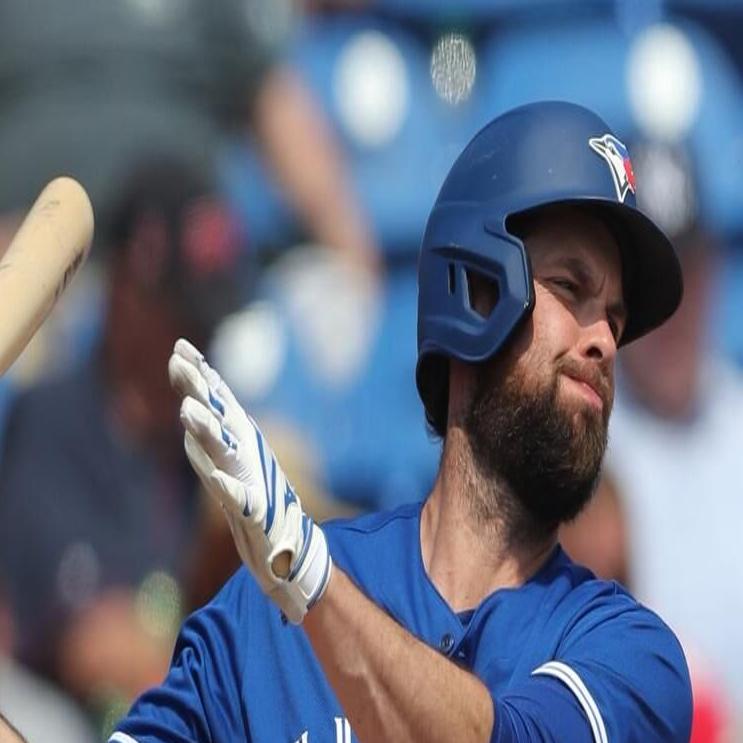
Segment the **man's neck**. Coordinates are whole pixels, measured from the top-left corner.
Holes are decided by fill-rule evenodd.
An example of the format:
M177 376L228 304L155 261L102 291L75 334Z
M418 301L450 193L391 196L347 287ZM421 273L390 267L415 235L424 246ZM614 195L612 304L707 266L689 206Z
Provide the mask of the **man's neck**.
M528 516L503 484L483 475L476 466L468 440L461 428L451 428L448 434L436 483L423 509L420 535L423 558L428 576L455 612L473 608L496 589L519 587L535 574L547 558L556 543L556 533L552 532L543 537L534 537L527 528Z

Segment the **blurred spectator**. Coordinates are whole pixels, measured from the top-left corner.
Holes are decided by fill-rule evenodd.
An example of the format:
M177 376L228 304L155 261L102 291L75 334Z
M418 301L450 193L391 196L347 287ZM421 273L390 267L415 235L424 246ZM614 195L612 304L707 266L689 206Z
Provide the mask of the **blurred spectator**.
M58 680L86 702L103 708L119 694L123 705L166 670L179 617L182 578L200 524L195 478L183 454L177 402L167 381L167 361L176 337L183 334L205 345L217 320L243 302L240 263L246 256L228 211L199 173L174 161L155 158L133 173L114 212L104 326L99 350L80 368L23 391L11 407L0 469L0 563L7 575L9 596L18 631L16 651L24 662Z
M560 542L573 560L591 569L597 576L607 580L614 580L629 588L630 584L628 569L628 537L623 502L615 480L606 471L603 475L593 499L577 519L563 526L560 532Z
M172 155L203 169L214 168L225 142L252 132L277 181L317 243L341 249L364 265L375 263L373 242L357 204L348 189L338 147L319 107L281 57L294 14L289 0L119 0L113 3L96 0L11 0L0 8L0 160L4 165L0 180L0 211L12 225L12 212L26 208L51 176L64 173L75 176L89 189L100 226L106 225L119 184L130 163L142 157L144 150Z
M620 357L620 376L607 460L625 497L633 586L638 596L658 610L684 641L721 674L735 709L743 709L743 636L738 619L743 612L743 554L740 549L743 509L739 426L743 415L743 381L738 371L712 347L709 310L715 294L722 258L718 238L702 219L692 163L683 151L665 146L651 145L633 150L633 162L638 182L645 188L637 193L641 204L669 232L676 245L684 273L685 295L678 313L658 331L624 349Z
M10 657L12 642L12 619L4 601L2 585L0 585L0 742L23 740L17 737L11 737L11 732L4 726L3 714L13 721L12 727L20 729L31 741L54 740L60 743L91 743L96 739L83 715L73 702L54 687L31 673Z
M382 295L366 290L334 256L300 248L280 259L264 274L257 301L221 326L210 354L239 398L251 409L264 430L268 431L283 457L287 434L300 441L315 463L314 478L321 489L338 501L357 509L390 507L407 499L423 498L433 482L440 449L427 433L415 389L415 319L417 295L415 266L390 268ZM262 354L241 353L242 348L263 348Z
M0 713L0 743L26 743L24 739L13 725Z
M634 592L634 586L628 574L630 536L628 530L624 497L611 473L605 469L593 500L576 520L560 528L560 542L572 559L588 567L598 576L606 580L615 580ZM693 722L690 743L733 743L733 721L729 698L719 678L703 661L700 657L687 646L685 650L691 673L694 702Z

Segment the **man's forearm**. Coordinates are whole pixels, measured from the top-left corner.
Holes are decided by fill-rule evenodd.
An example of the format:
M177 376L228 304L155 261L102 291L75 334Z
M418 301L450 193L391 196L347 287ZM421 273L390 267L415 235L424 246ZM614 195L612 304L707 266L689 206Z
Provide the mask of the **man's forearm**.
M286 68L278 68L270 73L258 97L254 110L254 128L265 156L291 204L310 230L314 239L330 248L337 249L357 262L376 268L379 259L378 250L357 201L353 196L341 153L321 109L295 73Z
M303 625L318 658L359 740L365 743L373 741L424 741L428 743L457 741L463 743L488 741L493 727L493 706L489 691L478 679L414 637L369 600L340 569L335 568L324 598L307 614Z

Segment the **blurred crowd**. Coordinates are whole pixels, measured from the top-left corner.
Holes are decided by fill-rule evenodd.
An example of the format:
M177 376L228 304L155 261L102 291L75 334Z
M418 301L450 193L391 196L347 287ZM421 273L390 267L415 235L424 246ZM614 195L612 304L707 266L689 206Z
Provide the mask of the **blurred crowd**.
M417 251L428 211L455 153L493 116L520 103L546 98L571 100L594 108L630 145L641 207L662 225L677 247L685 278L685 301L670 324L623 350L605 474L594 503L561 535L569 553L601 576L622 582L666 620L681 638L690 661L695 693L694 743L743 741L743 482L739 421L743 419L743 104L743 3L702 0L367 0L115 0L7 0L0 16L0 252L45 181L62 172L80 179L91 195L97 219L92 257L34 341L0 384L0 712L31 740L101 741L136 695L163 676L181 617L209 599L239 563L221 514L201 493L183 455L176 400L168 388L166 365L174 340L182 334L203 348L266 432L304 502L318 519L420 499L429 492L440 451L427 429L414 384Z

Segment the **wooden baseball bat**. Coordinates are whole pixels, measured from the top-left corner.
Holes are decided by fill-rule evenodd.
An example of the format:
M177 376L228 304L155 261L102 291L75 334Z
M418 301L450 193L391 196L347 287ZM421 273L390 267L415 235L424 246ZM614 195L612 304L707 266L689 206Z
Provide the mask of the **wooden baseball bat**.
M88 195L78 182L68 177L59 177L47 184L31 208L0 260L0 376L8 369L31 339L88 255L92 241L94 222L92 207Z

